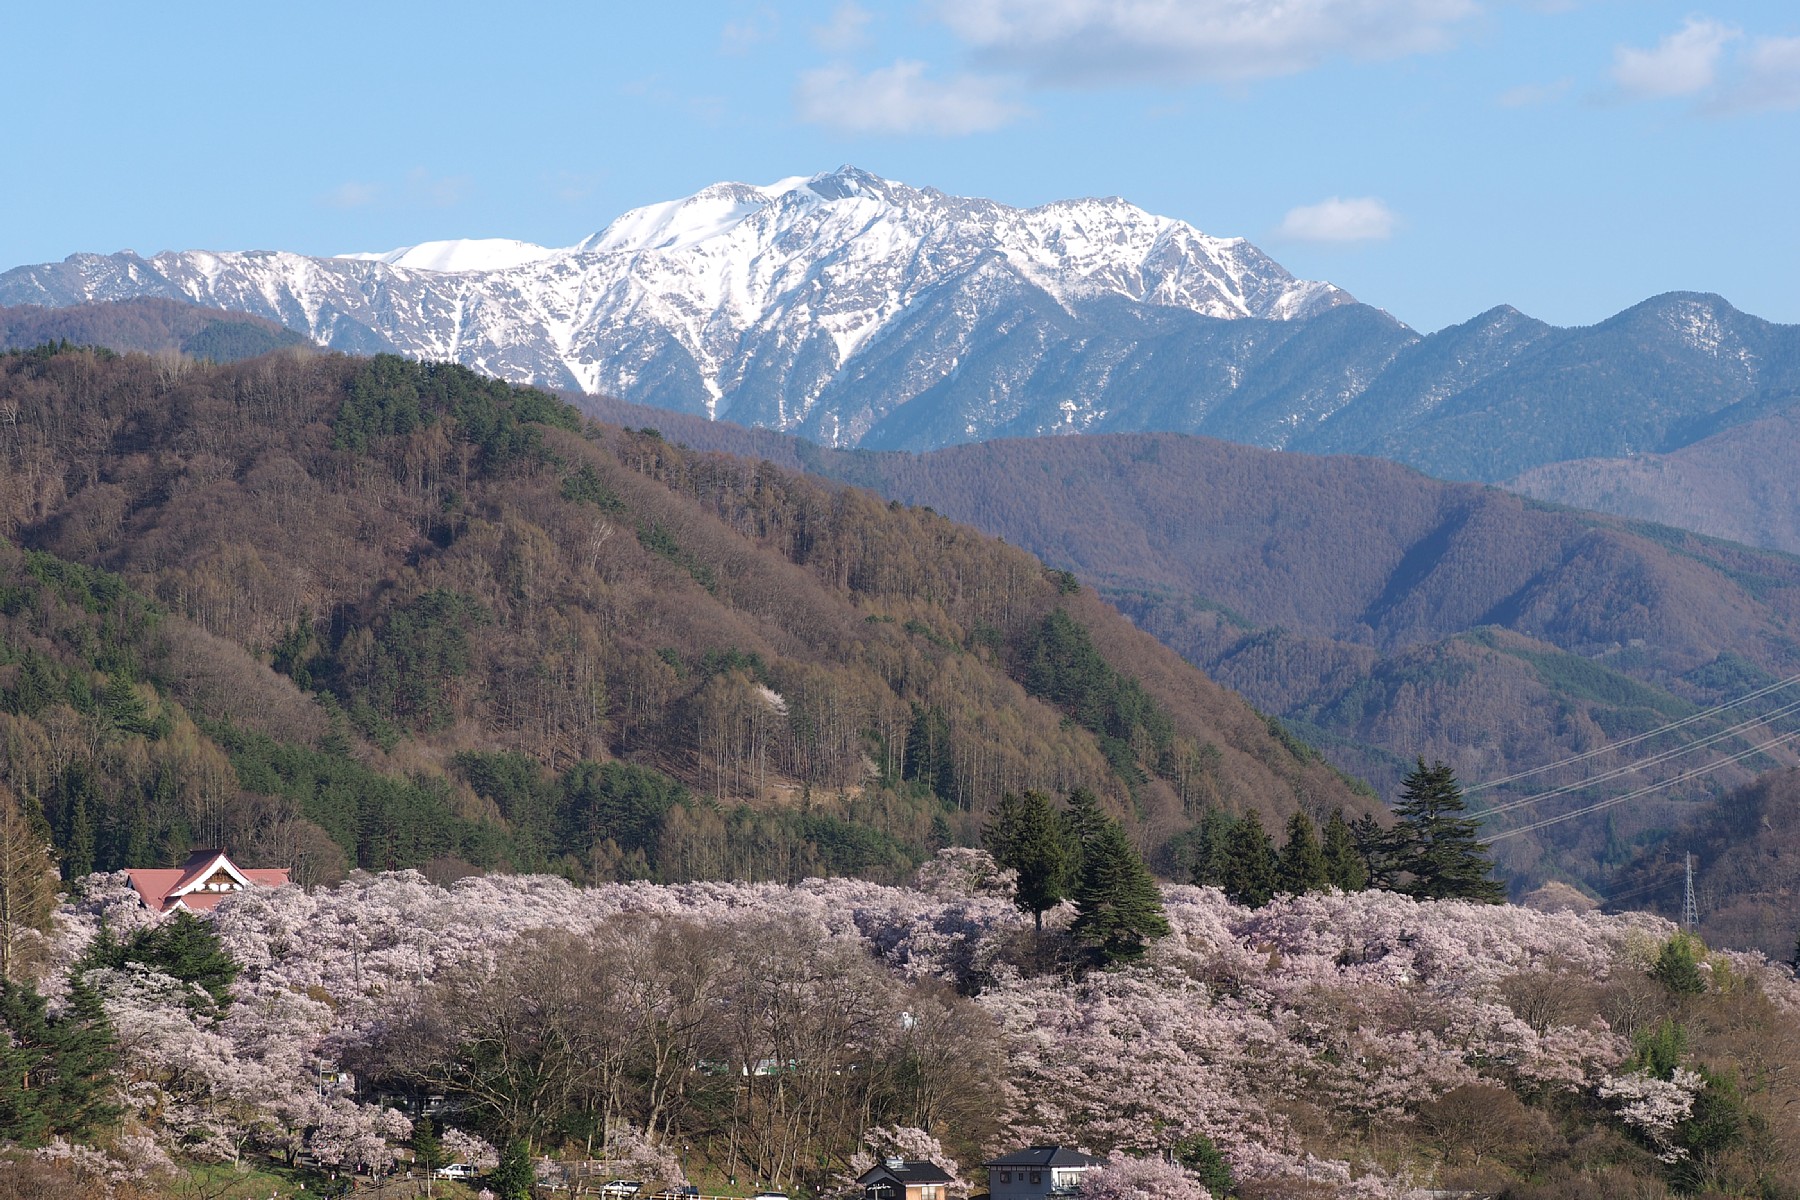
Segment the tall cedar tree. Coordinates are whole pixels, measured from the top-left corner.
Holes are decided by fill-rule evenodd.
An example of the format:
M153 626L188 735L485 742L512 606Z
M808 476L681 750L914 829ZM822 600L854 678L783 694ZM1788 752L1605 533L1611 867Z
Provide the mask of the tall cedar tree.
M46 1000L29 986L0 980L0 1142L11 1141L27 1146L42 1145L57 1135L79 1141L117 1118L120 1110L111 1102L113 1087L111 1073L117 1059L113 1033L97 995L77 980L71 987L68 1002L60 1018L48 1018Z
M1109 821L1088 845L1075 898L1078 914L1071 930L1078 942L1088 947L1102 967L1141 958L1149 942L1165 937L1172 931L1163 913L1159 889L1142 859L1130 845L1119 823Z
M1223 890L1234 903L1254 908L1267 905L1280 886L1280 864L1272 842L1256 812L1246 812L1233 824L1227 842L1226 869Z
M984 830L984 842L998 864L1019 873L1014 903L1022 911L1033 914L1036 931L1042 932L1042 914L1066 898L1070 856L1058 813L1047 795L1030 789L1022 794L1004 793L995 816Z
M1197 846L1192 871L1192 882L1199 886L1210 886L1224 889L1227 882L1230 859L1230 837L1235 821L1221 809L1208 808L1202 818L1198 830Z
M1397 866L1408 877L1400 890L1421 899L1464 899L1499 904L1505 900L1505 887L1491 877L1494 867L1485 844L1478 839L1479 821L1466 816L1462 792L1451 769L1440 760L1428 767L1421 756L1403 782L1401 801L1394 807L1399 820L1395 830Z
M1305 812L1296 811L1289 818L1286 829L1286 839L1279 858L1280 891L1296 896L1329 890L1332 885L1328 865L1319 840L1314 822Z
M1368 870L1357 848L1352 828L1346 821L1341 808L1333 811L1325 826L1323 852L1332 886L1347 893L1364 890L1368 884Z
M0 980L21 978L24 953L37 942L26 936L28 931L48 932L56 905L56 869L50 853L48 831L29 817L10 789L0 782Z
M1357 856L1364 868L1365 887L1378 890L1397 890L1399 882L1399 850L1398 831L1383 828L1373 815L1366 813L1349 826L1349 830Z
M1086 854L1094 841L1112 822L1103 809L1097 795L1090 789L1079 787L1070 792L1061 819L1065 841L1068 848L1068 884L1066 890L1073 891L1082 876Z

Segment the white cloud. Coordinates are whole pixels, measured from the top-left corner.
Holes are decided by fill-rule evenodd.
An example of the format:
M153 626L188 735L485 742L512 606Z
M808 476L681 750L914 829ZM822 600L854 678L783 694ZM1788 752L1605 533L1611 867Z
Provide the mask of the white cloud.
M1037 82L1068 87L1153 81L1171 83L1244 80L1298 73L1335 57L1381 59L1446 48L1460 26L1481 12L1478 0L936 0L939 19L986 61L1025 72Z
M1371 197L1350 198L1332 197L1316 204L1300 206L1289 211L1276 232L1277 236L1288 240L1339 243L1388 239L1397 227L1398 219L1382 200Z
M728 55L740 55L748 53L759 44L771 41L776 37L779 21L778 14L768 7L763 7L744 18L727 22L721 30L720 51Z
M1681 29L1648 49L1621 46L1617 48L1611 73L1614 84L1624 96L1639 99L1659 99L1694 95L1711 88L1717 76L1718 65L1727 43L1740 36L1738 30L1708 19L1690 18Z
M1743 58L1742 75L1720 98L1713 110L1734 112L1800 109L1800 37L1761 37L1755 41Z
M854 133L963 135L1002 128L1028 111L1006 96L1003 82L989 77L965 74L938 81L925 77L925 63L901 59L892 65L863 74L841 65L816 69L802 74L796 93L796 105L803 120Z
M846 0L838 5L827 23L813 28L812 37L816 45L831 54L846 54L867 46L870 41L868 28L874 18L869 11L851 0Z

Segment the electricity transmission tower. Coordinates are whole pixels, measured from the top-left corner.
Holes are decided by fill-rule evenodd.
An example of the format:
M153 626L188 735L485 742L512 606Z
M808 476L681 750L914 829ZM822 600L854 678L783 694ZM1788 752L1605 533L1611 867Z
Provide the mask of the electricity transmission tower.
M1694 883L1693 858L1691 852L1686 855L1686 875L1682 917L1683 927L1690 932L1698 925L1698 911Z

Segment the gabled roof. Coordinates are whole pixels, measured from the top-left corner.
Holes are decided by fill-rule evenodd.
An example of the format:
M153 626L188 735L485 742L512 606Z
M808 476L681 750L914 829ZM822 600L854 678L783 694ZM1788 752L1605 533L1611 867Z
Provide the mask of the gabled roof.
M197 912L211 910L228 894L254 886L278 887L289 883L289 868L241 869L232 862L223 850L205 849L192 852L182 867L166 869L154 868L129 869L127 873L131 884L145 906L160 915L181 907ZM206 890L206 885L222 874L232 887L228 891Z
M1059 1146L1032 1146L983 1163L986 1167L1021 1168L1084 1167L1104 1165L1104 1160L1071 1148Z
M936 1164L928 1161L904 1161L896 1164L889 1161L883 1161L860 1176L856 1183L863 1185L884 1178L889 1178L904 1184L946 1184L954 1182L954 1178Z

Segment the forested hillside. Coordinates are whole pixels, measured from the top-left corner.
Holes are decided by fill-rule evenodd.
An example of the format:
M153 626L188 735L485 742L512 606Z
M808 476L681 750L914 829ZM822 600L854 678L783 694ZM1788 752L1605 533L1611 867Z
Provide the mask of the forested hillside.
M1142 626L1300 732L1342 766L1390 794L1415 754L1445 758L1468 784L1515 773L1636 735L1800 671L1800 560L1654 526L1539 505L1488 487L1442 483L1381 460L1286 455L1180 435L1099 436L986 443L918 455L837 452L716 423L667 418L668 435L793 463L935 509L1013 541L1092 582ZM1716 797L1791 756L1780 750L1674 792L1503 844L1503 861L1519 885L1568 877L1609 895L1617 872L1682 821L1687 802ZM1487 798L1502 802L1620 764L1627 755L1598 755L1577 770L1529 779ZM1680 737L1714 732L1800 697L1786 693L1687 728ZM1623 789L1577 791L1520 810L1504 823L1554 814ZM1794 724L1791 718L1718 743L1713 755L1742 749ZM1638 755L1675 747L1677 737L1641 743ZM1696 765L1691 757L1663 764L1665 777ZM646 411L596 405L621 420Z
M311 346L309 339L263 317L197 306L168 299L143 298L132 300L53 308L28 305L0 308L0 350L32 347L53 341L105 347L116 352L177 353L216 362L230 362L264 354L280 348Z
M1766 773L1748 785L1700 806L1688 825L1660 852L1637 864L1620 883L1635 904L1652 904L1675 912L1682 899L1687 853L1693 853L1701 931L1717 943L1761 950L1772 959L1800 964L1800 769L1786 768Z
M1375 804L1260 716L1130 625L1074 579L938 515L749 461L679 449L653 431L590 426L555 398L450 367L300 354L225 366L44 348L0 358L0 723L0 778L49 824L68 874L178 859L192 842L233 845L248 859L294 865L304 881L338 878L348 867L424 866L441 879L486 867L558 871L576 879L798 878L813 873L903 874L936 845L977 840L989 808L1004 791L1092 789L1154 851L1209 808L1259 812L1271 826L1295 810L1365 812Z
M1747 544L1800 555L1800 470L1795 470L1796 447L1800 445L1800 403L1791 403L1770 415L1728 428L1670 453L1573 460L1539 466L1508 481L1505 487L1539 499L1672 525Z

